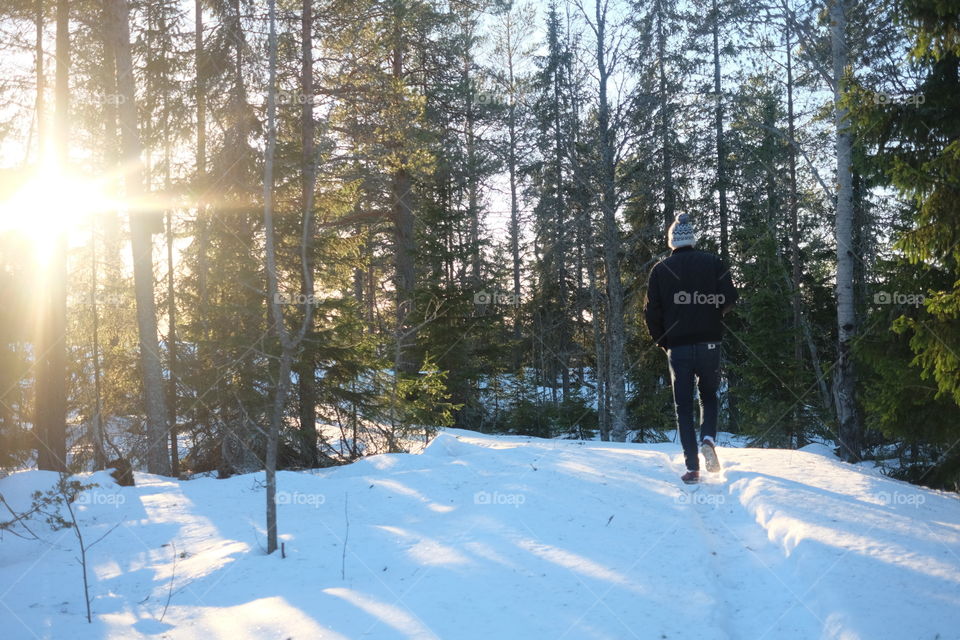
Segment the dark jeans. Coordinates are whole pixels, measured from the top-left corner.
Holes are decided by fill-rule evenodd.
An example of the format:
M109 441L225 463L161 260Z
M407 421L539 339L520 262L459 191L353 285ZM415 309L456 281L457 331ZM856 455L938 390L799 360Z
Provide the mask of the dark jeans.
M695 378L699 392L701 421L700 426L701 441L706 435L715 440L717 427L718 407L717 392L719 384L720 354L720 342L711 342L679 346L670 348L667 353L672 379L673 392L679 433L684 452L686 466L688 470L699 470L699 461L697 441L693 417L694 382Z

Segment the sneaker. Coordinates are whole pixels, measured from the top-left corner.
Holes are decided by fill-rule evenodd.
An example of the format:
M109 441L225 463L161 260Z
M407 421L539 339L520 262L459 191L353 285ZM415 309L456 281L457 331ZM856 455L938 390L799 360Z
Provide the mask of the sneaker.
M713 441L710 438L706 438L702 441L700 450L704 457L706 462L706 470L713 473L720 471L720 464L718 459Z
M687 484L695 484L699 482L699 471L687 471L681 478L682 481Z

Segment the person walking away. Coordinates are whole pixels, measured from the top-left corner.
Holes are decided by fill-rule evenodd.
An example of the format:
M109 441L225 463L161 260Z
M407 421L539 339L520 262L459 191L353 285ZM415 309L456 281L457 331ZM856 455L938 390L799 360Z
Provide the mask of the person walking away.
M681 478L687 484L700 482L700 465L693 415L694 384L699 391L700 407L700 451L704 456L707 472L717 472L720 468L716 447L718 404L717 394L720 375L720 351L723 328L722 318L733 308L738 296L728 268L716 255L696 249L697 235L688 215L680 213L668 229L667 242L672 251L671 255L657 263L650 272L644 315L649 332L656 344L665 350L671 374L677 425L685 458L686 472Z

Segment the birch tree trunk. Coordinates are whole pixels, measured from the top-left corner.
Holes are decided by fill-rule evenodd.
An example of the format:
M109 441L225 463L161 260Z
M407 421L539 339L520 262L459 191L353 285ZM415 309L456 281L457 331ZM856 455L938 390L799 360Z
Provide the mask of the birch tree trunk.
M837 252L836 295L837 296L838 358L834 380L834 391L837 414L841 455L847 461L859 460L860 454L860 427L855 395L856 378L852 352L852 344L856 335L857 326L854 291L855 261L857 257L853 251L854 223L852 172L852 141L846 109L839 103L843 94L848 62L846 31L845 0L831 0L830 9L834 104L834 113L836 132L837 191L835 228Z
M267 553L271 555L277 548L276 470L279 435L284 416L286 402L291 386L291 374L294 357L312 324L314 301L309 296L305 301L305 308L298 331L293 334L286 326L278 296L279 292L273 212L274 153L277 139L276 112L277 53L276 0L268 0L269 35L268 39L269 59L268 63L267 118L263 188L265 265L267 282L268 306L274 332L280 344L279 371L275 388L268 432L265 464L266 488ZM307 172L306 197L304 201L301 243L301 266L306 289L313 292L313 274L309 267L308 252L309 236L312 232L312 214L316 172L311 170Z

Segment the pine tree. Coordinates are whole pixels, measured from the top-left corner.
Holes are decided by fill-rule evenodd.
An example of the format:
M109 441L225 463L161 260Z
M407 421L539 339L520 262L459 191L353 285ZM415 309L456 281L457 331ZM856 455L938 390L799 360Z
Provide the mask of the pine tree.
M936 381L936 400L950 399L960 405L960 360L956 355L960 346L958 322L960 315L960 213L957 184L960 177L960 110L955 99L959 92L960 41L957 37L960 13L952 4L925 0L912 0L906 4L899 22L911 40L910 62L921 72L907 95L892 95L863 86L855 87L848 100L857 132L871 149L866 168L875 168L879 182L896 188L905 201L911 217L897 235L896 245L906 263L897 267L891 285L901 284L905 290L882 291L877 294L919 297L923 305L902 313L894 322L895 330L908 340L914 356L910 364L919 367L923 379ZM942 484L948 479L955 487L960 475L960 459L946 447L935 468ZM919 433L911 429L906 438L927 437L939 444L951 443L957 436L955 429L946 428L933 433L937 420ZM894 409L886 404L883 413L889 432ZM878 364L877 371L882 375L886 369ZM911 425L919 424L911 417Z
M571 226L567 222L567 193L570 177L568 167L570 100L568 75L572 56L556 5L551 3L547 13L547 52L536 75L533 112L538 127L536 160L530 168L532 187L536 191L535 220L535 261L537 292L532 302L534 308L532 332L534 364L542 378L543 385L550 387L553 403L557 402L557 377L562 397L569 393L570 355L572 351L570 309L571 272L570 268Z

